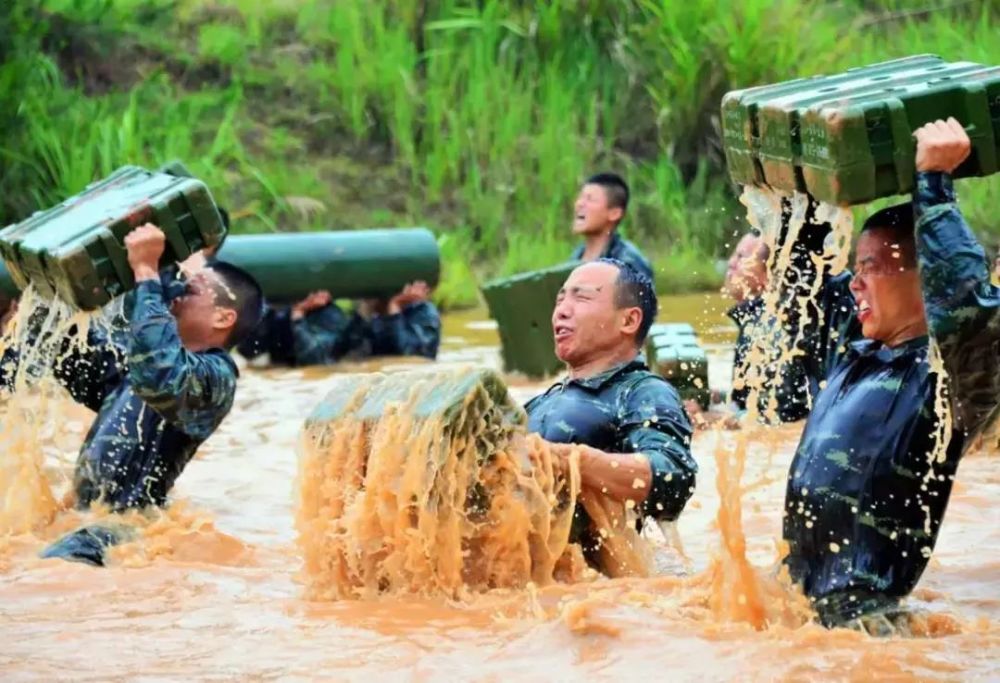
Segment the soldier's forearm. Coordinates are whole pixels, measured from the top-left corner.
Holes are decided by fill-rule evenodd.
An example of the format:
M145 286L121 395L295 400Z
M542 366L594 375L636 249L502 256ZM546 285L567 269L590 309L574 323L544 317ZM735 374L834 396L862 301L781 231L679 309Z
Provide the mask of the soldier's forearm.
M581 452L580 463L581 483L585 486L604 493L614 500L623 502L632 501L637 505L646 499L651 489L652 469L647 458L640 453L610 453L588 446L580 446Z
M973 322L962 304L968 304L973 290L988 283L990 275L984 251L967 224L958 208L951 178L948 174L939 172L918 172L913 201L917 247L925 305L931 334L939 338L957 333L963 321Z

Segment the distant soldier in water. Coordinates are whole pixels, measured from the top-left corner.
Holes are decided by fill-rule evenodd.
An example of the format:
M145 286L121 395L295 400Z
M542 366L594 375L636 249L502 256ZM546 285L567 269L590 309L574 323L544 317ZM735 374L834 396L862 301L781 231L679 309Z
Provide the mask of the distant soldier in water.
M916 182L912 203L891 207L869 217L857 242L854 276L850 284L865 339L847 345L818 395L790 469L784 511L784 537L791 547L787 562L793 578L802 584L824 624L836 625L864 616L862 624L870 629L892 622L900 599L911 593L932 554L961 456L1000 406L1000 374L997 370L997 350L1000 346L1000 292L990 281L990 263L958 209L950 175L970 153L970 140L957 120L930 123L917 131ZM943 388L951 420L944 424L935 398ZM947 374L932 371L935 345Z
M328 365L345 358L363 358L373 356L421 356L431 359L436 358L440 342L441 324L439 312L429 300L430 289L425 282L415 282L406 286L396 295L387 299L369 299L358 302L352 314L345 313L334 303L329 291L315 291L298 303L286 308L269 307L261 323L251 336L238 349L242 355L250 359L267 352L272 364L289 366Z
M73 491L65 502L83 509L100 502L115 511L164 505L169 491L198 448L217 428L233 405L238 371L227 350L242 340L259 321L262 299L260 288L251 276L230 264L214 261L187 279L182 295L169 299L157 266L165 248L165 235L159 228L147 224L129 233L124 242L137 285L127 333L120 337L128 343L124 349L92 328L88 334L89 348L81 350L66 342L53 370L56 378L74 399L97 413L78 457ZM43 554L102 564L104 547L121 539L117 532L109 527L87 527L66 537Z
M658 307L651 280L626 263L604 258L575 268L558 295L552 318L556 355L566 363L569 377L526 404L529 430L552 444L556 455L566 459L575 445L581 445L580 471L583 489L599 492L634 509L640 517L675 520L694 491L697 466L690 453L691 427L676 390L664 379L650 372L639 354ZM578 505L571 541L582 543L589 559L594 557L602 538L591 527L585 511Z
M576 248L572 255L573 260L591 261L600 258L611 258L628 264L651 280L655 279L651 265L635 245L621 236L618 230L627 210L630 197L629 188L621 177L612 173L600 173L589 178L582 187L574 206L573 233L583 238L584 242Z

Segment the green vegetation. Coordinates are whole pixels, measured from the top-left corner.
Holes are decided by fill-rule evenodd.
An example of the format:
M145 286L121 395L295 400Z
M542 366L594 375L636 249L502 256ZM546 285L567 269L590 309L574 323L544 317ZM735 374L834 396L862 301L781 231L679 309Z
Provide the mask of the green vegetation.
M554 0L544 3L490 0L21 0L0 6L0 222L11 222L78 190L126 162L150 166L178 157L209 184L219 201L232 211L235 232L427 225L441 234L446 276L437 294L443 304L457 306L476 300L476 279L549 265L569 254L571 206L581 179L594 170L611 169L626 173L635 195L625 229L656 261L661 292L717 286L716 264L745 223L725 173L718 131L718 101L727 90L928 51L948 58L1000 63L1000 44L994 33L1000 10L990 1L957 3L929 11L927 2L780 0ZM1000 199L1000 177L963 182L963 205L991 246L1000 240L1000 226L989 209Z

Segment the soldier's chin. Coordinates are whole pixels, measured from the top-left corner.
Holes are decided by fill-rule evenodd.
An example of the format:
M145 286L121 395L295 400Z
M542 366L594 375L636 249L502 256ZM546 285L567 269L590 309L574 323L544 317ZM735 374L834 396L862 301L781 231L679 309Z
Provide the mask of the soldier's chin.
M568 343L557 341L554 346L554 350L557 357L560 361L569 364L571 361L572 351Z

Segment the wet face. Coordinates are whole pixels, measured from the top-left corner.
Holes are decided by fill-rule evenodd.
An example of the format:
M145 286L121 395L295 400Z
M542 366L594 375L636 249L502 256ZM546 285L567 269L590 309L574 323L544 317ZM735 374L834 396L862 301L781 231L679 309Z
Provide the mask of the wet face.
M236 321L236 311L225 304L232 304L231 299L225 295L225 286L211 269L202 269L188 278L188 287L185 295L177 298L171 304L171 311L177 322L179 334L184 345L188 350L197 351L223 344Z
M582 188L574 205L573 232L578 235L591 235L611 231L623 216L623 209L619 207L610 207L608 201L608 195L606 190L603 186L595 184L585 184Z
M741 239L729 260L724 285L726 293L737 302L741 302L759 295L765 288L768 280L767 267L766 246L762 238L748 233Z
M635 338L641 319L641 311L638 307L617 309L615 301L615 282L618 276L618 270L613 264L591 263L575 269L565 283L558 296L552 318L556 356L571 367L576 367L603 357L621 354L635 348Z
M865 337L893 346L916 336L926 333L926 322L919 276L911 255L909 259L889 233L877 229L863 232L858 240L854 268L854 277L850 286L858 307L858 317Z

